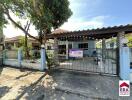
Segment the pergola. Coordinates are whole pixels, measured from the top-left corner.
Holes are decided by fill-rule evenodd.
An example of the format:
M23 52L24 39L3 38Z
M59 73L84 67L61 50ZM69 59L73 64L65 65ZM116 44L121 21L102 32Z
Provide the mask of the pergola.
M129 25L123 25L111 27L106 27L94 29L83 30L66 32L54 34L49 34L45 37L48 39L54 39L54 43L55 49L54 47L55 51L54 54L57 55L58 49L58 41L76 41L74 42L81 40L79 41L88 40L95 40L102 39L102 47L103 53L102 57L103 57L105 53L104 53L106 49L104 48L106 48L105 39L108 39L113 37L117 37L117 64L119 64L119 55L121 48L123 44L122 43L122 39L124 38L125 34L127 34L132 33L132 25L128 24ZM66 44L66 53L68 56L68 44ZM56 55L55 58L56 61L58 59ZM119 68L117 68L118 73L119 72Z
M81 39L85 38L92 39L103 39L103 38L107 39L113 37L117 37L119 33L123 33L125 34L132 33L132 25L128 25L130 24L123 26L123 25L111 27L108 27L104 28L106 27L94 29L89 30L88 28L88 30L76 31L66 32L54 34L50 34L46 36L48 40L49 39L53 39L56 38L60 40L66 39L71 40Z

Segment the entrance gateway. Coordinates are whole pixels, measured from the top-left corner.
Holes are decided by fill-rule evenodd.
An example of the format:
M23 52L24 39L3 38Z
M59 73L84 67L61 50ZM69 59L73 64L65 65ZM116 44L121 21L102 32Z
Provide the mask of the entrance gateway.
M123 36L126 34L132 33L132 25L127 25L125 26L117 26L105 28L88 30L78 31L69 32L65 32L54 34L50 34L46 36L48 40L49 39L54 39L54 46L53 50L46 50L49 51L54 51L54 62L58 65L51 68L55 69L60 69L77 71L88 72L103 74L114 75L119 75L120 72L119 71L120 66L119 65L119 54L121 46L121 39L125 37ZM77 51L81 50L83 52L83 56L81 57L75 57L70 55L70 52L75 51L73 50ZM109 38L110 39L112 39L113 43L108 45Z

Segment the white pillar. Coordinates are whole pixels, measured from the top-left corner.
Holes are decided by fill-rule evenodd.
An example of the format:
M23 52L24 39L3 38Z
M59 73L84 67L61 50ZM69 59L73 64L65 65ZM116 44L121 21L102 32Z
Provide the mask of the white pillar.
M121 33L120 31L117 35L117 74L121 75L120 74L120 70L121 64L120 66L121 63L119 62L123 61L121 59L123 58L120 57L122 49L123 43L122 45L122 40L124 37L125 32L123 30Z
M46 52L43 44L41 47L41 63L40 70L43 71L47 69L46 64Z
M22 59L22 52L21 48L19 48L18 53L18 63L19 65L17 66L22 67L21 65Z
M130 80L129 76L130 74L130 59L129 48L127 47L121 47L120 58L120 74L119 74L121 79L126 80Z

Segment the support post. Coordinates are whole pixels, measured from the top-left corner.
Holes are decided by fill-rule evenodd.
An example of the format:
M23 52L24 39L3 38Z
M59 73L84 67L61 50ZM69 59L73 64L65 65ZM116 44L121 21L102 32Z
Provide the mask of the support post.
M18 63L19 67L21 67L22 55L22 51L20 47L18 50Z
M59 62L58 53L58 42L57 38L54 38L54 61L57 66Z
M124 37L125 32L123 30L121 33L120 31L117 35L117 71L116 71L119 76L120 72L120 60L121 62L120 57L121 50L123 45L122 42L121 42Z
M103 37L102 44L102 58L105 59L106 53L106 41L105 43L106 39L104 38Z
M70 58L69 57L69 53L68 55L69 51L69 44L67 39L66 44L66 59Z
M124 80L129 80L130 78L129 79L130 69L130 61L129 48L127 47L121 47L120 58L120 78Z
M47 69L46 64L46 53L44 45L42 45L41 48L41 63L40 70L43 71Z

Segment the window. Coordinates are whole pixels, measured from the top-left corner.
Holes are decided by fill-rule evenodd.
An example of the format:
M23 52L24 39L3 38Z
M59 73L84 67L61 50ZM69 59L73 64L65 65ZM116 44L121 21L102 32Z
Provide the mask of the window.
M59 54L66 54L66 45L60 45L58 46L59 52Z
M47 46L47 49L50 50L51 50L51 46Z
M82 44L78 44L78 48L80 49L84 49L88 48L88 43L80 43Z

